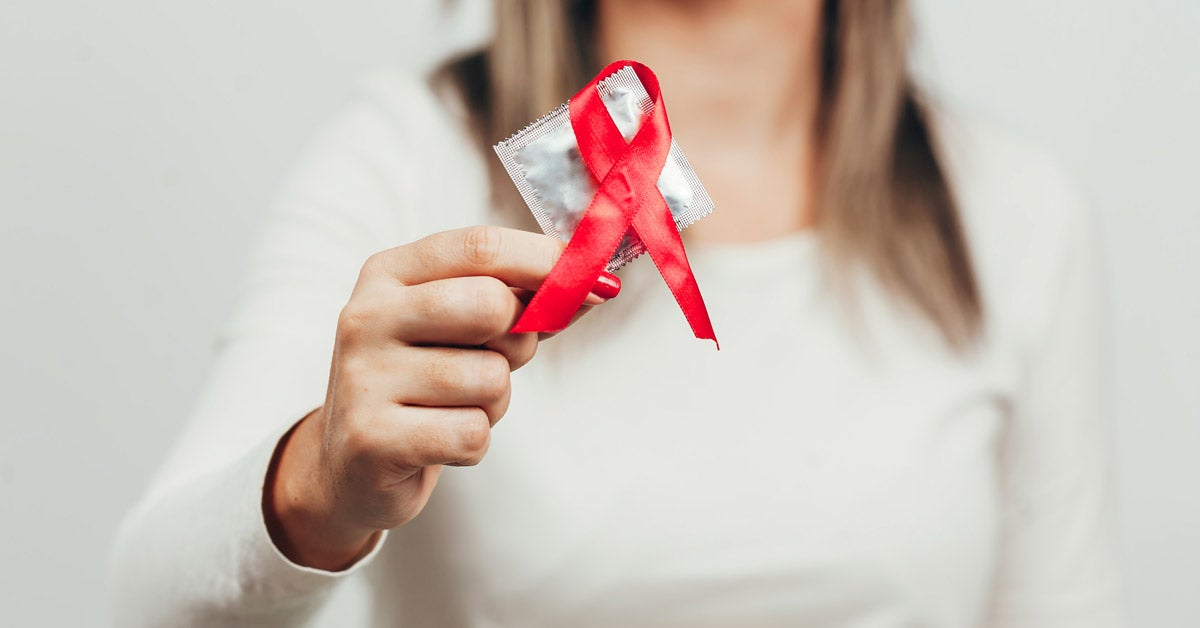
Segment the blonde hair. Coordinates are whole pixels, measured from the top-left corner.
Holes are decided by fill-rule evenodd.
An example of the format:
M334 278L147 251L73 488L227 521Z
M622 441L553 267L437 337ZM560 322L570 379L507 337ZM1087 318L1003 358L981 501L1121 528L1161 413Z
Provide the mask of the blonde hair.
M871 273L891 294L913 307L936 326L949 345L962 350L981 333L983 315L981 297L957 207L948 180L935 153L928 116L917 95L907 67L911 27L907 0L824 0L822 86L819 114L820 167L817 228L832 269L848 285L848 275L861 267ZM595 0L496 0L496 36L487 50L449 63L444 69L461 90L469 106L482 143L490 145L565 101L598 70L591 51ZM511 186L498 163L491 159L494 193L501 197Z

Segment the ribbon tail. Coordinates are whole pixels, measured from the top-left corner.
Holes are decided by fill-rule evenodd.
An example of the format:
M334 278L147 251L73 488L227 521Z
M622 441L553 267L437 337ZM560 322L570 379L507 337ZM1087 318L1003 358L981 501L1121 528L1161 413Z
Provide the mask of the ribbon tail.
M713 341L719 351L719 345L706 306L686 255L681 236L669 211L665 210L665 200L662 211L640 211L633 217L632 228L638 235L691 327L696 338Z

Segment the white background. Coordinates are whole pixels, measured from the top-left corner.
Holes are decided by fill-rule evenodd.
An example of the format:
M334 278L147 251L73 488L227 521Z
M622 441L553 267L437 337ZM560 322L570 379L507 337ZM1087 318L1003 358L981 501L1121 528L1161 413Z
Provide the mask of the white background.
M118 0L105 3L8 0L0 10L0 527L0 623L7 625L103 625L105 557L118 519L138 496L203 385L212 340L232 305L264 207L315 127L334 113L363 72L382 65L421 67L449 44L434 0L322 2L249 0L188 3ZM1200 3L1184 0L1008 0L918 0L922 73L946 99L975 108L1042 144L1059 157L1101 213L1108 241L1117 327L1117 407L1123 537L1135 625L1200 627L1200 394L1200 289L1193 250L1200 245L1200 207L1193 189L1200 174ZM327 616L354 610L363 593L350 587ZM484 23L469 16L451 31L469 39Z

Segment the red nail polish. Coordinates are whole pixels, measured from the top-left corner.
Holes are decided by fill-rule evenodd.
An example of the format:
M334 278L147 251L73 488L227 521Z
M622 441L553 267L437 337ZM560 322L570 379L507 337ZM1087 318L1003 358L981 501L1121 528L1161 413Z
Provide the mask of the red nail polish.
M615 297L619 294L621 287L620 279L616 276L607 272L602 272L591 289L592 293L604 299L611 299Z

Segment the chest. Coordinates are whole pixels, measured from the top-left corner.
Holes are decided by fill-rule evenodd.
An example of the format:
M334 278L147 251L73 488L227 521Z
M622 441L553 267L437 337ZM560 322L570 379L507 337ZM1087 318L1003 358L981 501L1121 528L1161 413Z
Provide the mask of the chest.
M454 591L448 606L414 603L420 609L476 608L498 624L530 625L530 613L545 617L544 625L580 624L580 617L593 618L594 625L645 623L672 625L746 624L865 625L880 613L896 613L896 622L869 625L969 625L984 602L996 537L995 441L1004 415L1000 385L985 369L882 345L866 349L838 326L838 315L808 289L714 290L709 304L723 344L720 352L691 338L669 295L639 294L639 282L628 282L627 306L591 313L515 378L513 407L496 429L488 458L476 469L448 469L425 514L392 536L399 556L431 565L420 573L440 575L439 599ZM400 588L418 592L428 581Z

